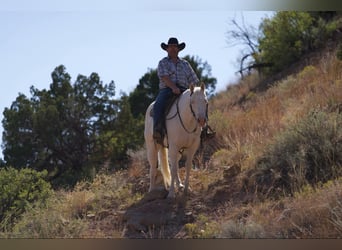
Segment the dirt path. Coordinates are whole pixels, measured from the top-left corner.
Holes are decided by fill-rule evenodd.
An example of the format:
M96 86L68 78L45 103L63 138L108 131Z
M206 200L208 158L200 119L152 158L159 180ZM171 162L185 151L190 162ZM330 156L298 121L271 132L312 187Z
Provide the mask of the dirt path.
M207 173L199 171L192 173L192 184L195 188L185 197L182 191L178 191L177 195L175 199L166 199L168 192L162 188L145 194L141 200L127 208L122 218L125 226L123 237L128 238L186 238L187 236L184 227L187 223L194 223L200 214L204 214L210 217L222 205L227 201L240 200L244 200L245 195L240 192L240 186L233 181L240 172L240 169L234 168L227 169L223 175L223 179L218 180L212 184L205 190L199 188L200 176Z

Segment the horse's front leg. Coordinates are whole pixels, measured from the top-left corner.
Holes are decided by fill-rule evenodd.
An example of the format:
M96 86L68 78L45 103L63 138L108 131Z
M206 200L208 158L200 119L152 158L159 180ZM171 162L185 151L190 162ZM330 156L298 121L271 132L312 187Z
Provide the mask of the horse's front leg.
M178 188L184 188L184 186L181 181L179 174L179 162L182 156L181 152L180 154L179 152L178 155L176 166L177 167L176 170L177 170L176 172L177 176L176 180L176 184Z
M175 180L177 185L179 184L178 167L178 152L170 148L169 151L169 158L171 174L171 182L169 192L167 198L175 198Z
M185 184L184 191L184 195L186 195L189 189L190 192L191 190L191 188L189 186L189 181L190 171L192 167L192 162L195 152L194 150L189 150L189 151L186 156L186 160L185 164L186 170Z
M150 177L150 183L149 192L155 189L156 183L157 172L158 160L158 155L157 148L153 145L149 145L148 150L148 161L150 165L150 169L149 173Z
M157 169L156 167L151 165L150 168L150 174L149 172L150 178L150 183L149 192L150 192L155 189L155 184L157 173Z
M191 189L189 187L189 179L191 167L192 162L187 159L186 162L186 176L185 180L184 195L186 195L189 189L190 189L191 192Z

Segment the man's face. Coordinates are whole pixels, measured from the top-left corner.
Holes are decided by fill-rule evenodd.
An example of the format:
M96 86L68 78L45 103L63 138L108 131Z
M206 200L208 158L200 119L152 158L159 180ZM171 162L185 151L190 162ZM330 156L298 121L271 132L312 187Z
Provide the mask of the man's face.
M177 45L175 44L170 44L172 45L168 45L167 50L168 54L171 58L178 57L178 54L179 50Z

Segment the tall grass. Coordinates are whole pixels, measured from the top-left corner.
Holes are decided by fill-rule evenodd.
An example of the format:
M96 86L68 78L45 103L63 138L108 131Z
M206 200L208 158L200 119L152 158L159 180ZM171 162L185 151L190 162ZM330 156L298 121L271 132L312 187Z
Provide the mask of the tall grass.
M121 216L123 210L141 198L141 193L133 193L131 184L127 183L127 176L122 172L118 172L113 174L101 174L97 175L93 182L82 182L76 185L73 191L56 191L49 199L46 206L43 208L33 207L25 212L22 217L12 229L0 235L3 238L80 238L113 237L119 237L124 227ZM103 218L108 218L104 222Z
M224 143L224 147L227 151L226 160L222 159L223 155L215 154L212 162L228 162L232 151L244 156L239 162L245 170L250 169L258 187L267 187L274 190L280 187L282 191L291 192L303 184L324 181L340 175L341 154L340 135L341 120L339 114L342 110L342 77L341 70L342 62L337 59L334 53L330 52L323 56L318 64L305 66L297 75L291 75L284 79L273 84L265 93L255 93L251 91L258 82L250 83L259 80L256 76L250 76L237 85L233 85L227 88L227 92L218 95L218 98L212 101L211 123L214 124L218 135ZM222 158L216 161L215 156Z
M284 194L292 194L301 189L301 187L307 184L315 185L318 183L327 181L339 177L342 173L342 115L338 113L329 113L314 110L297 123L289 127L275 138L274 142L268 146L263 155L256 164L256 170L253 176L256 184L262 193L273 194L277 193Z

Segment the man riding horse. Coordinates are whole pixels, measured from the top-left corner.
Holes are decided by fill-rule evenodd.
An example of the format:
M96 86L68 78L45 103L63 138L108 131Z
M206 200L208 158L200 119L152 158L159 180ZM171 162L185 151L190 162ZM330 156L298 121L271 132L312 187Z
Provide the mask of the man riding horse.
M188 61L185 60L178 57L178 53L186 47L185 42L179 43L177 38L170 37L167 44L161 42L161 48L166 51L168 55L159 61L157 72L158 72L159 82L159 92L156 98L154 106L153 125L154 125L153 132L153 137L156 142L162 145L164 137L166 133L164 115L167 102L175 95L179 95L187 89L191 83L198 84L199 80ZM202 131L201 138L212 137L213 133L208 130L206 125Z

